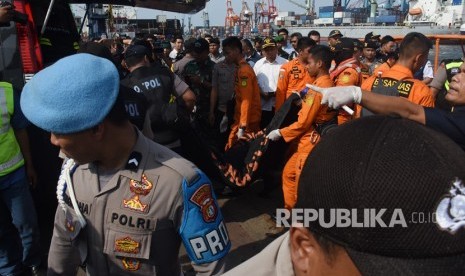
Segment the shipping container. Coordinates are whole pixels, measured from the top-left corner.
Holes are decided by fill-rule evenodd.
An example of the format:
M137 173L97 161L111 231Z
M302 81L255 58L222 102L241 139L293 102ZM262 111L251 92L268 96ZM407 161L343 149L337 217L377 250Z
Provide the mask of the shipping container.
M452 4L453 6L462 5L462 0L452 0Z
M294 16L295 14L295 12L291 11L280 11L279 13L278 11L278 16L281 17Z
M375 17L375 22L378 23L392 24L398 22L399 20L399 18L395 15L383 15L385 16L381 16Z
M334 7L332 6L321 6L323 7L319 7L319 11L320 13L323 12L332 12L334 11Z
M335 19L331 18L318 18L320 19L315 19L314 22L315 25L332 24L333 24L333 20Z
M334 24L341 24L342 22L342 18L334 18L334 22L333 20Z
M343 16L343 12L334 12L334 18L342 18Z
M375 22L375 17L368 17L367 19L367 23L375 23L376 21Z
M354 18L342 18L342 23L345 24L354 24L355 21Z
M295 16L288 16L284 18L284 21L292 21L296 20Z
M324 12L319 14L319 18L333 18L334 14L333 12Z

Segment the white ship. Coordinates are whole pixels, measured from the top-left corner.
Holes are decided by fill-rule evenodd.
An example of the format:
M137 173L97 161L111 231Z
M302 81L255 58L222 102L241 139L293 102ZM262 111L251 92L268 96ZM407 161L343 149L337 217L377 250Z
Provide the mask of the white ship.
M322 38L326 38L331 30L338 29L345 36L355 38L364 38L368 32L372 32L383 35L399 36L403 36L410 32L418 32L428 35L455 34L460 34L460 27L465 21L465 6L463 0L412 0L408 2L403 2L398 4L387 2L378 6L375 0L371 0L370 7L364 9L364 14L359 12L358 16L354 11L357 9L342 9L345 11L334 11L338 8L330 7L320 7L320 17L314 19L310 16L294 16L280 12L274 23L273 29L277 30L282 27L288 28L289 33L299 32L306 36L312 29L320 32ZM323 8L333 8L333 12L326 10ZM363 15L361 19L359 15Z

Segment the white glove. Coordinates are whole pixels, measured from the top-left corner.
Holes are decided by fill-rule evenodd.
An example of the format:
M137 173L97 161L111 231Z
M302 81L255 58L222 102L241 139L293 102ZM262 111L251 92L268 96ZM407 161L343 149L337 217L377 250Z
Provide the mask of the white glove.
M327 104L331 108L336 109L341 107L345 105L353 103L360 104L362 97L362 92L360 87L356 86L342 86L327 88L322 88L312 85L308 85L308 87L315 91L320 92L323 96L321 104Z
M282 138L282 136L279 130L280 129L277 129L273 130L265 137L273 141L277 141Z
M240 128L239 127L237 134L236 134L238 139L239 139L244 136L245 130L246 129Z
M225 114L222 118L222 119L219 126L220 132L221 133L225 133L227 131L228 125L228 118Z

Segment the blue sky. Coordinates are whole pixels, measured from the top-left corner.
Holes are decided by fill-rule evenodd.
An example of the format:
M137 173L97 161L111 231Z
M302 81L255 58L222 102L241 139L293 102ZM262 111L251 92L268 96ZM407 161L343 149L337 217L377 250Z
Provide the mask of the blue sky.
M201 11L196 14L189 15L159 11L158 10L142 9L137 8L137 18L141 19L154 18L158 15L167 15L167 18L185 19L185 24L187 25L188 16L191 16L191 21L194 26L203 26L202 11ZM208 12L211 26L223 26L226 13L226 0L210 0L206 6L206 11ZM293 11L297 14L304 14L305 10L285 0L275 0L275 5L278 9L278 11ZM241 0L232 0L232 6L236 14L240 13L242 6ZM319 6L323 6L332 5L332 0L315 0L315 9L318 10ZM248 0L247 3L250 9L253 10L253 0ZM304 5L305 5L305 0L293 0Z

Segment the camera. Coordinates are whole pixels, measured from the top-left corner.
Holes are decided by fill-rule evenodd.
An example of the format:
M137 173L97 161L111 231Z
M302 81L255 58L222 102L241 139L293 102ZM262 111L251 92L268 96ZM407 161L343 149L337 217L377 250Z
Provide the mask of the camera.
M22 24L20 25L25 25L28 21L28 15L23 13L21 13L15 10L15 6L11 3L7 1L0 1L0 7L11 7L12 11L12 16L11 20L15 22Z

